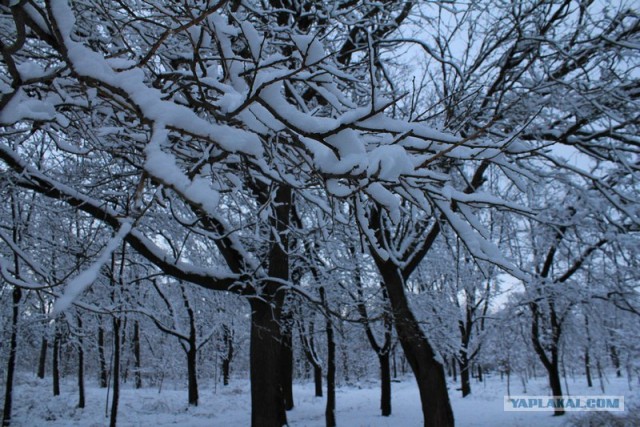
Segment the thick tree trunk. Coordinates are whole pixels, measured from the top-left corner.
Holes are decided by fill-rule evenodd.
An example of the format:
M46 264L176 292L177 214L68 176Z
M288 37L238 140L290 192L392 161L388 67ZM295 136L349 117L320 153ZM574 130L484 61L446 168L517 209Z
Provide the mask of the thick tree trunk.
M142 386L141 363L141 356L140 333L140 326L138 321L134 321L133 342L134 364L135 369L134 374L135 388L139 390Z
M394 322L399 340L407 360L412 369L418 385L420 395L425 427L447 427L455 425L447 389L443 364L436 360L436 354L424 334L410 308L404 290L404 281L398 267L391 262L376 259L392 308Z
M460 351L460 358L459 363L460 367L461 389L463 398L471 394L470 377L470 365L465 351Z
M11 422L12 402L13 382L15 370L17 351L18 319L19 321L19 306L22 296L22 292L20 288L14 287L12 294L12 309L11 330L9 352L7 363L7 374L5 388L5 397L3 409L2 426L6 427L10 426Z
M287 424L283 386L282 360L283 334L281 320L285 294L279 281L269 281L264 284L261 295L257 298L250 299L252 311L251 322L250 365L252 405L252 427L280 427ZM291 188L281 184L276 190L271 220L272 243L269 252L269 276L285 281L289 281L288 229L290 222L291 196Z
M551 392L554 397L558 398L562 397L562 385L560 381L560 370L556 368L549 372L549 384L551 387ZM556 408L552 415L564 415L564 408Z
M189 405L197 406L199 398L198 386L197 377L197 352L196 343L194 342L189 344L186 354L187 356L188 385L188 401Z
M322 397L323 395L322 382L322 369L320 365L319 364L317 365L313 365L314 374L315 394L316 397Z
M38 378L42 379L45 377L46 367L46 358L48 347L48 342L47 338L43 336L41 342L41 346L39 354L38 370L37 373Z
M381 410L382 416L390 416L392 412L391 399L391 383L390 360L390 356L389 352L385 352L378 355L380 364L381 372Z
M108 380L108 372L106 363L105 350L104 329L100 326L98 329L98 335L97 339L98 343L99 369L99 373L100 375L99 380L100 388L106 388Z
M562 391L559 368L558 343L560 336L560 330L558 327L554 339L549 342L549 348L545 350L540 341L539 321L538 306L532 303L531 307L533 316L532 321L531 337L534 349L546 370L553 398L562 398ZM557 407L554 411L554 416L560 416L565 414L564 408ZM550 358L547 354L546 351L550 352Z
M60 371L59 367L60 345L60 341L61 337L58 329L57 320L56 322L54 338L52 354L52 366L53 388L53 395L56 396L60 395Z
M562 398L563 395L562 390L560 375L559 362L557 349L557 345L556 345L550 349L551 353L551 357L549 358L539 345L536 345L534 340L534 348L538 354L547 372L550 387L553 398ZM565 414L564 408L558 408L560 407L554 409L554 416L560 416Z
M563 396L562 391L560 375L557 358L551 358L556 360L554 364L552 361L552 365L548 368L548 372L551 391L554 398L560 398ZM558 408L560 407L554 409L554 416L559 416L564 415L565 411L564 408Z
M121 322L119 318L114 318L113 321L114 346L113 351L113 370L112 374L113 384L113 392L110 416L110 427L116 427L117 423L117 419L120 388L120 349L121 343L120 332Z
M222 365L223 383L224 386L228 386L230 381L230 360L226 358L225 357L222 361Z
M278 309L262 299L251 299L252 314L251 320L250 363L252 410L252 427L280 427L287 424L280 370L281 366L280 360L282 335L277 315Z

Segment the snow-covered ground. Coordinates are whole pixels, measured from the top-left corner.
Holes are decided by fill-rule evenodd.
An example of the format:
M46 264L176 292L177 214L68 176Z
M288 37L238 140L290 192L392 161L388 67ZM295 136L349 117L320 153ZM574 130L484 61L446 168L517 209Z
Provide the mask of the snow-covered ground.
M188 408L186 389L182 386L164 386L161 392L156 388L133 389L131 384L124 384L121 393L118 426L248 426L250 422L250 401L248 380L235 380L230 386L213 388L211 384L203 383L200 389L200 406ZM19 375L14 397L13 426L84 426L95 427L108 425L105 410L106 390L97 388L94 384L87 384L86 409L77 409L77 392L72 377L62 382L62 394L56 398L51 395L51 379L40 380L27 375ZM337 390L337 423L341 426L359 427L370 426L420 426L422 418L417 388L413 380L409 377L392 385L393 416L385 417L379 415L379 390L374 380L358 386L342 387ZM506 393L506 383L490 376L486 382L472 382L472 395L462 399L454 383L449 387L457 426L517 426L521 427L558 426L573 424L588 413L571 413L564 417L554 417L548 412L504 412L502 399ZM324 426L324 399L313 397L313 384L300 382L294 387L295 408L287 414L291 426ZM610 377L605 385L606 395L624 395L626 407L637 406L639 385L635 382L631 392L625 378L619 379ZM597 384L591 389L587 389L583 376L568 380L571 395L602 395ZM538 378L527 385L529 395L547 395L547 389L544 378ZM523 394L521 384L511 384L511 394ZM624 425L632 426L640 417ZM591 425L603 425L603 420L599 420Z

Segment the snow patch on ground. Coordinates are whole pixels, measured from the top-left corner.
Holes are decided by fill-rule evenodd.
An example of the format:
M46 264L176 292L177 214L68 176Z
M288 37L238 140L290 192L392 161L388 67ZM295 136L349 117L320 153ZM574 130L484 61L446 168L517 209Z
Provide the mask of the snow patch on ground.
M118 426L163 426L174 425L200 427L216 425L237 426L250 426L250 389L248 380L234 380L230 386L216 388L209 382L202 382L200 390L200 406L188 408L186 384L164 384L162 390L155 388L133 389L132 384L122 384L118 421ZM86 409L76 408L77 392L74 379L70 377L63 380L61 396L51 397L51 378L40 380L24 373L16 378L16 385L12 426L76 426L99 427L109 425L109 420L105 415L105 401L107 390L98 388L95 384L87 384ZM563 417L554 417L548 412L503 412L503 398L506 393L506 381L489 377L486 382L472 382L472 395L462 399L455 383L448 386L457 426L470 427L524 427L582 425L581 421L595 413L570 413ZM418 391L413 379L407 376L401 381L392 383L392 417L379 416L379 389L376 381L366 381L357 386L342 386L336 392L337 409L336 418L339 426L362 427L422 426L422 418ZM313 383L296 383L294 387L295 408L287 413L290 426L319 427L324 426L325 399L314 397ZM609 378L605 395L625 395L625 407L635 406L639 396L636 383L633 391L629 391L626 379ZM587 389L582 376L573 380L569 379L569 388L572 395L601 395L599 388ZM547 395L548 391L545 378L538 378L528 383L528 395ZM521 385L512 381L511 394L524 394ZM614 419L612 414L603 415L599 419Z

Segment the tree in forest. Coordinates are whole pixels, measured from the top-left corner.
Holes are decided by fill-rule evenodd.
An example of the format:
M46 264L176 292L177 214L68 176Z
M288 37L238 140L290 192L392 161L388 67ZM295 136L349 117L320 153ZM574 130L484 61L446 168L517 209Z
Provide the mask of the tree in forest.
M521 235L518 242L512 241L521 269L532 269L530 279L524 282L525 292L523 303L527 305L531 313L530 335L534 349L548 374L552 396L563 396L560 370L561 344L565 341L564 334L565 324L572 320L580 303L598 298L608 299L607 295L614 289L614 281L602 277L596 282L590 277L597 268L599 258L612 256L616 253L623 254L627 251L619 244L634 230L628 218L617 215L608 204L603 202L593 188L582 190L571 185L561 186L562 177L554 177L556 185L553 189L546 187L544 195L531 192L530 196L536 199L531 205L541 212L537 219L543 221L544 225L537 221L531 221L523 227L528 237L523 233L513 233L512 238ZM565 411L558 407L554 413L561 416ZM612 264L624 269L624 261ZM525 250L527 239L531 242Z
M317 331L317 321L314 311L311 311L311 315L302 315L302 307L298 307L294 316L299 334L299 339L304 356L307 362L312 366L315 392L316 397L323 397L323 372L320 346Z
M44 6L19 3L2 13L10 14L10 46L3 42L3 65L7 76L0 106L0 122L17 133L1 147L3 163L16 174L16 185L61 201L96 218L115 230L97 257L94 265L68 285L59 310L96 278L97 267L107 261L122 241L168 275L212 289L237 292L248 297L253 311L252 355L253 425L283 425L286 421L280 386L280 315L288 277L286 237L292 193L314 199L308 189L314 186L338 198L363 188L384 206L389 201L376 177L396 168L377 164L376 169L367 169L389 149L374 136L381 131L376 117L396 101L368 95L367 87L376 87L367 77L367 61L355 68L354 52L371 50L365 27L377 28L372 37L377 41L396 29L407 15L410 3L384 19L391 10L363 2L354 9L346 2L328 23L310 8L326 8L325 3L307 4L308 9L287 8L287 4L254 5L196 3L160 8L153 6L104 8L85 3L47 2ZM212 252L203 269L172 257L158 245L163 233L175 233L170 239L178 241L188 232L190 248L198 240ZM411 140L442 143L434 153L459 140L421 125L398 121L397 125L415 134ZM392 149L403 174L416 173L409 159L416 147L401 142ZM53 162L41 168L22 157L30 147L41 148ZM248 225L261 233L263 245L254 249L239 225ZM234 208L265 211L259 223L234 214ZM70 174L69 164L83 168L82 178ZM364 76L361 91L349 72ZM360 95L353 100L343 94L346 88ZM361 17L350 30L352 19L339 20L355 14ZM341 24L345 31L333 32L332 24ZM31 60L36 52L47 52L37 61ZM224 269L209 267L222 261ZM29 76L23 73L25 63L30 67Z
M295 262L307 252L303 240L312 237L297 220L298 211L324 233L317 246L356 235L362 257L376 267L387 296L395 332L418 382L425 426L453 426L442 362L411 307L407 286L421 263L429 263L435 240L449 226L473 259L494 264L523 282L536 283L529 269L517 267L502 255L478 212L495 209L537 215L534 209L512 203L554 168L560 168L614 207L615 221L628 231L637 229L637 141L638 82L635 74L640 26L637 14L625 6L602 9L592 1L498 3L477 0L464 5L436 2L189 0L172 4L53 0L4 2L0 5L0 171L3 189L31 200L36 221L56 214L63 224L92 223L82 263L63 250L57 262L34 262L47 245L11 237L2 239L2 276L14 293L17 323L22 289L51 289L56 314L81 301L88 287L106 273L114 291L103 303L126 304L125 289L133 283L125 253L135 253L150 275L166 275L170 283L188 282L210 290L245 296L251 310L250 355L252 426L285 426L287 408L291 408L293 298L304 298L324 311L329 333L334 291L329 283L319 283L327 298L308 290ZM415 47L425 54L423 79L407 79L400 50ZM595 161L591 168L575 167L547 148L561 146ZM113 310L114 356L118 354L124 313ZM483 187L489 173L499 178L505 201ZM11 202L2 201L3 222L10 222ZM548 216L543 223L557 233L563 226ZM313 250L325 254L334 250L326 245ZM341 240L336 247L344 252L350 242ZM353 280L341 284L357 293ZM614 304L626 304L616 292ZM343 233L341 226L358 232Z
M534 347L549 372L553 395L560 395L561 389L558 373L558 348L564 316L570 314L573 302L562 300L576 290L567 282L586 263L593 252L621 237L638 231L638 211L626 207L637 205L638 185L633 176L639 165L637 145L630 136L637 132L638 79L632 74L638 63L637 37L640 32L640 22L636 13L624 3L604 9L592 2L567 1L556 3L531 1L506 4L491 5L492 15L486 15L481 1L464 10L452 11L442 8L438 19L433 19L432 44L419 44L433 60L443 64L439 82L443 108L435 113L463 135L479 128L485 132L486 139L501 137L529 143L536 147L535 156L516 157L516 164L526 170L525 178L503 186L516 194L524 194L528 185L557 196L543 207L524 202L546 225L531 231L531 236L547 248L534 247L526 253L513 254L521 270L531 275L524 280L533 291L528 297L533 316L531 333ZM457 35L469 35L461 61L452 54L450 41ZM577 207L553 186L559 182L568 184L580 200ZM575 233L579 242L562 255L560 245L577 240L566 233ZM505 174L512 175L510 165L493 161ZM604 225L594 233L591 224L582 223L595 220ZM552 207L566 200L559 213ZM548 342L556 343L546 349Z
M390 416L392 412L391 400L391 352L393 341L393 331L392 318L386 293L384 288L376 290L380 293L379 297L382 301L374 305L379 307L380 312L375 317L379 322L374 321L373 314L366 306L371 305L372 300L376 296L365 295L362 283L357 275L362 273L356 268L356 276L354 280L356 283L356 293L355 302L365 330L365 334L370 345L378 357L380 368L381 393L380 406L382 416ZM377 338L374 332L376 323L381 324L382 334L382 339Z
M151 320L156 327L162 332L178 339L181 348L185 354L187 362L188 401L190 405L198 406L199 400L198 377L197 363L199 351L210 341L216 337L217 329L216 325L211 323L213 317L211 312L207 313L200 306L198 295L194 296L195 290L190 292L183 282L177 286L173 284L163 285L154 280L152 286L165 307L158 313L143 307L137 310ZM172 289L175 293L179 291L178 298L169 294ZM203 322L208 323L208 328L204 327ZM209 306L214 306L211 302L207 301Z
M437 344L441 354L452 354L453 363L457 364L456 372L460 372L460 389L464 398L471 393L471 380L473 365L478 361L486 337L487 321L493 310L492 303L499 290L499 281L496 268L490 264L475 261L461 245L458 239L445 232L439 240L429 263L420 267L410 286L417 295L414 300L423 308L416 313L425 324L428 330L435 331Z
M531 376L531 367L540 362L533 350L529 334L531 322L528 311L516 294L510 296L504 307L493 314L488 326L486 344L483 348L481 356L485 357L493 371L499 372L502 383L506 382L506 395L512 395L513 389L512 381L519 381L522 388L520 389L522 393L527 393L527 386L528 380Z

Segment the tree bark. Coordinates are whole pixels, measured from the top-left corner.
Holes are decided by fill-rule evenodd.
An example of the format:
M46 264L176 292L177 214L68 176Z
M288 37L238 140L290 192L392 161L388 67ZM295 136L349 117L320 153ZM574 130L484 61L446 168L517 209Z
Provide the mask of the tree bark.
M324 288L320 286L320 294L321 300L326 311L326 324L327 346L327 397L325 413L325 421L326 427L336 427L335 412L335 380L336 370L335 357L336 347L334 339L334 332L332 323L329 317L328 303L327 302Z
M394 322L400 343L418 384L425 427L449 427L454 425L454 419L447 390L445 374L443 365L436 360L436 355L409 306L404 290L404 280L397 266L390 261L384 261L377 257L375 259L391 304Z
M251 320L250 363L252 410L252 427L281 427L287 424L280 370L281 366L280 361L282 334L276 312L278 308L274 307L262 298L250 299L252 311Z
M591 345L591 341L589 327L589 318L585 315L585 327L587 339L587 344L585 347L585 355L584 359L585 365L585 374L587 378L587 383L589 388L593 387L592 379L590 361L590 354L589 350Z
M585 363L585 373L587 380L587 384L590 389L593 386L591 372L590 362L590 358L589 347L585 348L585 355L584 359Z
M134 364L135 369L134 374L135 388L139 390L142 386L141 363L141 356L140 333L140 328L139 321L136 320L134 323L133 340Z
M333 330L331 326L328 326L327 331L328 358L327 371L327 400L325 414L326 427L336 427L335 412L336 403L335 398L335 376L336 372L335 355L335 342L333 338Z
M316 397L322 397L323 395L322 378L322 369L320 365L319 364L317 365L313 365L314 374L315 394Z
M390 416L392 412L391 399L391 383L390 360L390 355L388 351L378 355L381 371L381 410L382 416Z
M195 313L182 283L181 282L180 287L183 303L187 313L189 322L189 333L186 343L182 343L183 350L185 351L187 358L188 396L188 401L189 405L197 406L198 404L197 362L197 354L198 350L197 343L197 331Z
M563 396L562 391L560 375L558 363L557 358L551 358L556 360L554 364L553 361L548 371L551 391L554 398L560 398ZM564 415L565 411L564 408L556 407L554 410L554 416L559 416Z
M552 395L555 398L561 398L563 395L560 376L559 362L558 358L557 349L551 348L551 358L547 358L545 353L544 358L538 353L548 374L549 383ZM565 414L564 408L556 407L554 410L554 416L560 416ZM536 349L537 353L538 349Z
M560 337L561 329L559 325L555 323L554 311L551 311L551 323L555 326L553 335L547 346L546 351L541 342L540 331L540 317L538 305L534 303L530 303L530 308L532 312L532 317L531 338L534 349L546 370L548 375L549 383L553 398L562 398L562 391L559 368L558 345ZM565 414L564 408L556 407L554 410L554 416L560 416ZM546 353L547 349L550 352L550 358Z
M78 352L78 394L79 392L78 401L78 408L85 408L85 398L84 375L84 354L83 345L80 341Z
M460 369L461 389L463 398L471 394L470 379L470 365L468 359L466 355L466 351L462 350L460 353L460 357L459 361Z
M225 348L225 352L222 361L223 385L228 386L230 379L230 366L233 355L234 350L233 343L233 334L230 327L224 323L223 328L223 340Z
M188 345L186 354L187 356L188 385L188 401L189 405L197 406L199 398L198 386L197 377L197 350L196 343L194 342Z
M284 339L281 322L285 293L279 281L266 281L259 297L249 299L252 311L251 320L250 363L252 410L252 427L280 427L287 424L283 386L282 361L282 343ZM291 188L280 184L276 190L270 221L271 225L272 240L269 252L269 261L268 276L284 281L289 281L288 228L291 220L290 216L292 195Z
M222 362L223 380L223 384L224 386L228 386L230 381L230 363L229 359L224 358Z
M121 373L120 377L123 384L126 384L128 380L130 360L128 358L123 362L122 354L124 354L126 349L128 345L127 341L128 317L123 316L121 322L120 328L121 334L120 350L121 354L120 356L121 360L121 365L120 369ZM123 270L121 266L121 275ZM120 285L122 286L122 281L120 281Z
M48 339L44 336L42 338L40 351L39 354L38 370L37 373L38 378L42 379L45 377L46 369L46 358L48 347Z
M85 398L84 375L84 356L83 339L82 320L79 314L77 317L79 333L78 340L78 394L79 392L78 401L78 408L85 408Z
M117 423L118 406L119 402L120 386L120 348L121 344L120 335L120 329L121 323L120 318L114 317L113 322L114 345L113 352L113 373L112 371L113 389L112 402L110 416L110 427L116 427Z
M106 362L105 352L104 329L101 325L98 329L98 335L97 339L98 343L99 369L99 380L100 388L106 388L108 380L108 372Z
M17 352L17 342L19 314L19 306L22 296L22 292L20 288L14 287L12 294L12 326L10 340L9 353L7 363L7 375L3 411L2 426L6 427L10 426L11 422L13 383L14 378Z
M53 388L53 396L57 396L60 395L60 372L59 367L60 345L60 334L58 325L58 321L56 321L52 354L52 366Z

